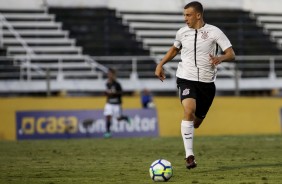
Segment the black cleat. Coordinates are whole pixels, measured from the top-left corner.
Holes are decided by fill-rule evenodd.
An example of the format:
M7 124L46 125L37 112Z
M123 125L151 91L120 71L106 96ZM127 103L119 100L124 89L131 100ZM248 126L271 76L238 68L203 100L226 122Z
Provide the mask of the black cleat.
M195 162L195 157L192 155L188 156L186 159L185 157L186 163L186 168L189 169L195 168L197 165L196 160Z

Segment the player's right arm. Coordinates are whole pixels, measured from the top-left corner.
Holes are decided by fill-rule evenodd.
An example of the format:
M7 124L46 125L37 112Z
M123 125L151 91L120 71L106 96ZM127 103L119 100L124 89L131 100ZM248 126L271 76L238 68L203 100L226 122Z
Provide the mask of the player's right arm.
M174 58L178 53L181 50L174 46L172 46L168 51L166 54L158 64L156 67L155 72L155 74L162 82L165 78L165 74L163 69L163 65Z

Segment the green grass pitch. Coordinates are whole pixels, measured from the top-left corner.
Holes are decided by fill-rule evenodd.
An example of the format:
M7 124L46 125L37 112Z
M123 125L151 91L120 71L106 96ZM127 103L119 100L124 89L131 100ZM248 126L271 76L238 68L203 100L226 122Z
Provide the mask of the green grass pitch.
M282 183L282 135L258 135L256 136L196 136L194 140L194 150L196 157L198 167L192 170L186 170L184 163L184 149L181 137L167 138L140 138L84 139L58 140L8 141L0 141L0 184L67 184L71 183L80 184L111 184L115 183L126 184L145 184L154 183L149 176L149 166L155 159L164 158L171 162L174 170L174 174L169 183L182 184L210 183L221 184L275 184Z

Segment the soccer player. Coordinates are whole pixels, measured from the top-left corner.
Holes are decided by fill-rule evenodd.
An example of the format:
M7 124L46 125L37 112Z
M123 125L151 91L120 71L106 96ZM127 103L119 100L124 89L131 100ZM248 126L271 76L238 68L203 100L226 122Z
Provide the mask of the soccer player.
M177 80L177 87L179 91L179 96L184 112L184 116L181 125L181 130L186 156L185 158L187 170L197 166L193 150L193 146L194 128L198 128L205 118L214 98L216 89L214 82L216 78L217 69L217 65L223 62L231 61L235 59L235 54L229 40L223 32L217 27L204 22L203 14L204 12L202 4L196 1L194 1L187 4L184 8L184 19L187 26L181 28L177 31L175 40L173 45L155 68L155 74L162 82L165 78L165 74L163 69L163 65L173 59L181 50L181 62L179 62L176 74ZM217 55L218 47L219 46L223 52L222 55Z
M122 112L122 93L123 93L121 85L116 79L116 72L114 69L110 68L107 75L108 79L106 83L106 89L107 89L105 93L107 97L107 102L104 108L104 115L106 118L106 132L104 133L104 137L107 138L111 137L111 129L110 129L112 122L112 118L116 118L118 121L125 120L128 122L129 122L129 118L128 117L123 115Z

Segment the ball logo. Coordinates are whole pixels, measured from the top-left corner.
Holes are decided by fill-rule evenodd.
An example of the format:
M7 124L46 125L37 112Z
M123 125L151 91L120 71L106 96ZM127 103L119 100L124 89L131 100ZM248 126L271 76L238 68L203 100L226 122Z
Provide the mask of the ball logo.
M185 88L187 89L183 90L182 95L185 96L189 94L190 93L190 89Z
M165 169L167 170L163 169L154 169L153 172L155 174L160 174L167 173L172 174L172 169L170 168Z

